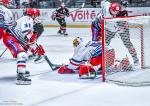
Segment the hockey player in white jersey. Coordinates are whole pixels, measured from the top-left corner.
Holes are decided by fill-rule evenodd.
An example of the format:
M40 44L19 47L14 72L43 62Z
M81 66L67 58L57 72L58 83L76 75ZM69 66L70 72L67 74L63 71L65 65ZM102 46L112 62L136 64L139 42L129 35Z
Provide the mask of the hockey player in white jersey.
M37 17L38 17L40 13L38 9L31 8L27 8L24 14L26 16L24 16L17 20L17 24L15 28L21 32L26 40L30 42L30 44L29 44L25 47L24 47L28 52L28 50L32 52L30 56L29 54L29 58L34 57L36 57L35 62L43 61L42 58L42 56L37 54L35 54L35 50L37 46L36 45L35 43L40 35L42 34L43 30L43 26L39 21L38 19L37 21ZM29 50L28 46L32 48L33 49Z
M3 5L7 5L12 1L8 0L1 0L0 3L1 3L0 6L0 33L3 39L3 42L5 46L9 49L13 56L13 57L17 59L17 83L15 84L29 84L31 83L31 79L30 79L25 76L29 74L29 73L26 69L26 53L24 49L20 43L22 43L18 40L20 39L14 34L16 34L14 30L15 25L16 27L16 23L13 19L13 15L11 11L6 7Z
M119 35L123 43L128 50L131 55L132 56L134 65L138 65L139 63L139 59L138 59L136 51L130 39L129 26L127 22L125 21L117 21L119 22L115 22L105 23L108 24L104 26L108 26L105 29L105 40L107 45L109 45L111 41L111 39L115 37L116 33ZM111 3L110 3L106 0L104 0L101 2L102 12L104 16L104 18L112 18L125 16L127 13L124 14L123 12L125 11L122 5L124 5L122 1L121 4L121 5L115 2Z

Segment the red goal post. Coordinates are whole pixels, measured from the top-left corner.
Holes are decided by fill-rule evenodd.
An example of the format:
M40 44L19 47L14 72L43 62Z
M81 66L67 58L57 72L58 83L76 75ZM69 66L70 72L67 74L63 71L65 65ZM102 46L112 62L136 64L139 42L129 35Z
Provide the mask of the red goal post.
M135 70L137 71L137 69L133 69L134 63L137 59L135 58L138 58L139 62L138 66L139 64L138 70L148 69L149 71L150 65L150 57L148 56L150 53L150 47L148 43L148 40L150 43L150 34L149 36L150 30L150 16L133 16L131 17L126 17L110 18L106 18L102 20L102 64L102 79L103 81L107 80L107 75L109 76L111 72L111 74L123 72L130 72L132 67L132 71ZM109 63L111 60L108 61L106 55L106 50L104 49L109 46L114 49L115 53L114 64L113 63L111 67L105 67L108 65L105 63ZM126 62L127 68L123 65L124 59L128 59L128 65ZM129 67L130 64L130 69Z

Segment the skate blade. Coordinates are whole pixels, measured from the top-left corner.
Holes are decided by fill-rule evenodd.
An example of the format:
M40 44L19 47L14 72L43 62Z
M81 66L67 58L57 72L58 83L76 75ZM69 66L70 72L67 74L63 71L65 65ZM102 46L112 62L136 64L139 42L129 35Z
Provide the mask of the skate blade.
M31 85L31 81L23 81L17 80L16 83L16 85Z

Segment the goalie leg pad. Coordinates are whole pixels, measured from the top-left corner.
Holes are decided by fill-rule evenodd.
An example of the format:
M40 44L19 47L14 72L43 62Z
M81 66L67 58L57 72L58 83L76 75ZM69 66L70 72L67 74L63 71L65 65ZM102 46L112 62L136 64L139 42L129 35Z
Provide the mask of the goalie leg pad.
M67 65L63 65L65 66L61 66L58 70L58 73L61 74L72 74L76 72L71 69L69 69Z
M101 65L102 63L102 57L100 56L96 56L98 57L94 57L90 59L90 64L93 66Z
M95 71L92 67L87 65L81 64L79 67L79 77L83 77L81 76L86 75L89 77L92 76L90 75L94 73L96 77L96 72Z

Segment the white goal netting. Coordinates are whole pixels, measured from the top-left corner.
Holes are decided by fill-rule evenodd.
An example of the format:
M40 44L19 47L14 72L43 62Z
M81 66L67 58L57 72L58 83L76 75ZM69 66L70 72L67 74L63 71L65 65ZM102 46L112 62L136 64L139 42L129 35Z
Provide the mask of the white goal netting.
M102 36L103 48L103 68L103 80L114 82L117 84L123 85L138 86L145 85L150 85L150 43L149 45L150 39L150 17L148 16L137 16L135 17L118 18L108 19L104 19L102 30L103 32ZM107 48L113 48L110 50L114 52L108 52Z

